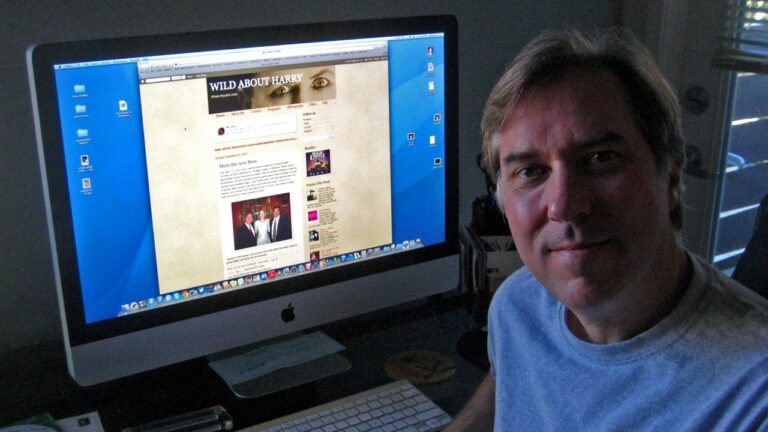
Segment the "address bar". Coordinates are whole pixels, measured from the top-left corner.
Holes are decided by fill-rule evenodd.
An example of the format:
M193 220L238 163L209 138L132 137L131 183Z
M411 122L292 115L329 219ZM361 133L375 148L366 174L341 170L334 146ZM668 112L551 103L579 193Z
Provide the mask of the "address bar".
M363 44L356 43L352 44L342 44L324 48L313 48L305 47L272 51L268 53L264 53L260 50L249 54L243 52L200 55L187 58L178 58L171 60L151 60L147 61L142 65L145 67L171 67L178 68L204 66L215 64L229 63L237 61L242 62L261 60L278 57L297 57L312 54L329 54L341 52L363 52L381 47L385 44L375 44L367 43Z

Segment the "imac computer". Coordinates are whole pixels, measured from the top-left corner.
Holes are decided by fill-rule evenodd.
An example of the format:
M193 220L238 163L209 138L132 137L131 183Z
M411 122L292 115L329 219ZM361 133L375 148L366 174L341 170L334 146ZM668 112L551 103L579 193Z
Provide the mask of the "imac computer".
M28 66L53 263L69 371L78 384L90 385L310 328L455 289L458 283L458 191L457 24L453 17L441 16L297 25L40 44L28 50Z

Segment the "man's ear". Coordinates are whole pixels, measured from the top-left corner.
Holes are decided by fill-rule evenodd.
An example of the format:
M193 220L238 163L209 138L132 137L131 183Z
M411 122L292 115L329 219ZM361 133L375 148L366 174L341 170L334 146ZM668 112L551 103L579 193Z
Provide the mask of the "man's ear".
M668 201L669 209L672 210L681 205L682 200L681 197L683 187L682 184L682 165L679 163L673 163L668 172Z

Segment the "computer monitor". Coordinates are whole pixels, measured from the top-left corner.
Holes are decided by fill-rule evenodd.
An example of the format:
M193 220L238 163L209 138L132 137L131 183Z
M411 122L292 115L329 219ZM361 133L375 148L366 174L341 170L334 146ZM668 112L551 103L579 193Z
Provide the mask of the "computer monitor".
M314 24L41 44L28 50L28 64L49 233L69 370L78 384L91 385L456 289L458 282L458 193L457 24L453 17L442 16Z

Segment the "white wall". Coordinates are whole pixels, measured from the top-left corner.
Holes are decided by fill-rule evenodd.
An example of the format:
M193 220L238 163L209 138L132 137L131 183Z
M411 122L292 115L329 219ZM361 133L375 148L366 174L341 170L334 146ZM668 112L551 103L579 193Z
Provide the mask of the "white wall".
M25 65L25 50L31 44L52 41L83 39L321 21L435 14L453 14L458 18L460 33L460 80L461 218L466 222L470 220L472 199L484 192L483 179L475 164L480 142L478 126L484 100L504 66L524 43L545 28L565 25L586 31L616 23L622 7L619 0L575 0L449 1L405 0L374 2L351 0L300 1L296 0L250 1L246 0L134 1L98 1L4 0L0 5L0 134L2 153L0 161L0 325L0 351L57 339L61 333L48 244Z

